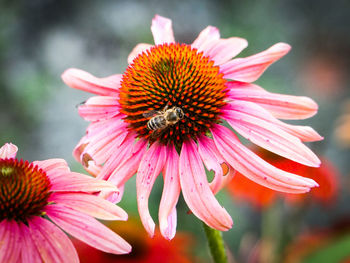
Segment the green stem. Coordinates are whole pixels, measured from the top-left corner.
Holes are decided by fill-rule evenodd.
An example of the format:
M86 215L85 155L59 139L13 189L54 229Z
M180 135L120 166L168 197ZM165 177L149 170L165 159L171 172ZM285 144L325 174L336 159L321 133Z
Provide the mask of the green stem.
M203 227L208 241L208 245L212 256L215 263L228 263L227 258L226 251L224 246L224 242L222 236L222 232L214 229L208 226L204 223L203 222Z

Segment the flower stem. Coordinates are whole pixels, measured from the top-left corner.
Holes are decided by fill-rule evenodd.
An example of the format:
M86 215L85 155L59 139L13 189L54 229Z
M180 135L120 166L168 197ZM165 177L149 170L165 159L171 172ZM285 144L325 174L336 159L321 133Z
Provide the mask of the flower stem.
M215 263L227 263L227 258L226 251L225 249L221 231L216 230L208 226L203 222L203 226L207 239L209 248L212 256Z

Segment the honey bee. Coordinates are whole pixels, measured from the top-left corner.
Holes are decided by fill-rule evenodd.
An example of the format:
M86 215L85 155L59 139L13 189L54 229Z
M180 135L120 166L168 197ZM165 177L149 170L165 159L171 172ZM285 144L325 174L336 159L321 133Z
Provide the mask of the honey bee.
M183 111L180 107L175 106L169 109L167 104L163 110L162 111L158 111L154 110L144 113L143 116L147 118L152 117L147 123L147 128L150 130L157 131L162 130L170 125L172 125L176 124L179 120L183 119L185 115Z

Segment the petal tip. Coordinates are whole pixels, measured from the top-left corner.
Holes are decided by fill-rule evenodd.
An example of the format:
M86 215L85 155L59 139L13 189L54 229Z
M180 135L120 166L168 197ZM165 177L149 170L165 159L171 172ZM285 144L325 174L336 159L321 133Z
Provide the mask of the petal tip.
M291 49L292 48L289 44L282 42L278 42L280 43L275 44L273 47L280 50L280 51L284 53L288 53Z

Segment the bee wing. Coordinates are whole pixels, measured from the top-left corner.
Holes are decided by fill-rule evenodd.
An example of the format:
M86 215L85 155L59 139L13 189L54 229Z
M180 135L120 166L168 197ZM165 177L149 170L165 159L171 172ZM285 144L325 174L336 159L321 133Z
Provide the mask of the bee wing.
M154 116L160 113L158 112L160 111L154 110L150 110L152 111L144 112L142 115L146 118L153 117Z

